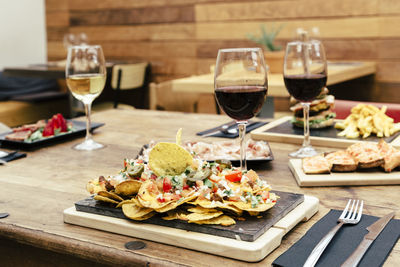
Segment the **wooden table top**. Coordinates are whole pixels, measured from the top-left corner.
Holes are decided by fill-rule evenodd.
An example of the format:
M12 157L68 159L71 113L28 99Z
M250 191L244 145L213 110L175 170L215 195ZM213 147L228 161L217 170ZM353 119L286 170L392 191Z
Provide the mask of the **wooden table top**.
M328 65L328 75L327 86L351 80L375 73L376 69L376 64L372 62L330 62ZM178 79L171 81L172 90L177 92L206 93L214 93L214 74L204 74L206 75L201 75ZM279 97L288 97L289 95L284 84L283 78L283 74L273 73L268 75L268 96Z
M331 209L342 209L349 198L365 199L365 214L382 216L393 210L399 210L400 206L399 186L364 186L299 188L288 167L288 153L296 149L296 145L277 143L269 143L276 159L259 167L256 171L272 185L272 189L311 195L320 198L320 211L308 221L301 223L285 236L280 247L260 262L249 263L144 240L147 246L144 250L130 251L124 248L124 244L135 239L130 237L63 223L63 210L72 206L75 202L88 196L85 187L87 181L101 175L112 175L122 168L123 159L135 157L142 145L152 140L174 141L177 128L183 127L183 140L201 139L194 134L209 127L213 127L230 120L225 116L198 114L192 114L139 110L110 110L93 114L93 122L104 122L106 125L96 130L94 137L96 141L106 144L106 149L90 152L79 152L70 148L84 138L79 138L28 153L26 158L17 160L0 167L0 212L9 212L10 216L0 220L0 239L5 238L54 252L64 253L99 263L129 265L150 263L151 265L240 266L268 266L281 254L305 234L308 229ZM400 266L400 242L398 242L386 262L385 266ZM397 212L396 219L400 216Z

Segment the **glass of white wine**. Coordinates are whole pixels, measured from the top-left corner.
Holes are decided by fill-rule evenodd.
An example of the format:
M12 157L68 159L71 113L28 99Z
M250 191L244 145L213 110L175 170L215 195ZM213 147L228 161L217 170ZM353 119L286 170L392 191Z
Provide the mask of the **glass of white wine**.
M73 96L80 101L82 101L85 107L86 119L86 134L85 141L75 146L74 149L79 150L93 150L101 148L105 146L93 140L90 132L91 124L90 116L91 110L91 105L94 99L100 95L105 85L106 79L106 69L104 55L101 46L97 45L80 45L78 46L71 46L68 48L68 52L66 68L66 77L67 85Z

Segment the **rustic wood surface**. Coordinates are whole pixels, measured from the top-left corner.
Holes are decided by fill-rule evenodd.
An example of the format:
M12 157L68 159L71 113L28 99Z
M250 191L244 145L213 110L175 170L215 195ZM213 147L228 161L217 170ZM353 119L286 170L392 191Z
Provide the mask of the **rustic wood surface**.
M0 239L13 240L14 247L16 242L36 249L27 249L22 258L26 258L37 249L65 255L71 255L78 259L116 266L121 265L149 265L246 266L251 264L225 258L148 241L143 241L148 245L144 250L129 251L124 248L124 244L136 238L65 224L62 215L64 209L72 206L74 202L89 196L84 187L88 180L103 175L116 174L122 167L123 158L134 158L141 146L152 140L174 141L177 129L183 127L183 140L201 139L194 134L199 131L230 120L225 116L134 110L110 110L93 114L93 121L106 123L94 133L95 140L107 145L104 149L91 152L74 151L71 147L82 140L81 138L29 152L26 158L11 162L5 166L0 166L0 212L9 212L10 216L0 220ZM393 210L400 210L399 186L322 187L299 188L288 167L288 153L296 149L296 145L277 143L270 143L276 160L254 168L277 190L308 194L320 198L320 210L310 221L298 224L284 239L280 247L262 261L251 265L258 266L268 266L276 258L304 235L307 230L331 209L341 209L349 198L357 198L365 200L365 213L378 216L382 216ZM397 243L386 262L385 266L398 266L400 262L400 243ZM0 251L11 251L3 241L3 247ZM42 259L36 256L31 259Z

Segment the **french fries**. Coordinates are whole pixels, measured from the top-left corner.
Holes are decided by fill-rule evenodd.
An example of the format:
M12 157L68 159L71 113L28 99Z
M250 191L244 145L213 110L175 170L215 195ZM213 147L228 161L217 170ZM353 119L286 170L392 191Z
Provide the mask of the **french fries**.
M360 104L352 108L351 113L343 122L339 122L335 124L335 128L343 131L338 133L338 136L343 136L347 138L356 138L360 137L365 138L369 137L371 134L375 134L378 137L388 137L400 130L400 123L395 123L392 117L388 117L385 113L388 107L384 106L380 109L372 105Z

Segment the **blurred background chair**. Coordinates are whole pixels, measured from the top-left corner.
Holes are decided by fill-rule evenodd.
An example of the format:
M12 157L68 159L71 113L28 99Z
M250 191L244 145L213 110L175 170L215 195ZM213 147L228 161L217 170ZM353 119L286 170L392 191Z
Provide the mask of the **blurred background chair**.
M336 112L336 118L339 119L345 119L351 113L351 109L358 104L370 104L376 106L380 108L384 105L388 107L387 108L386 115L393 118L395 123L396 122L400 122L400 104L387 103L377 102L372 102L344 100L335 100L335 103L334 112Z
M123 108L127 109L138 108L144 109L149 107L149 83L151 74L150 65L146 62L140 62L142 63L124 64L115 64L112 69L111 78L110 83L106 83L106 87L100 97L98 103L94 104L93 110L96 111L112 108ZM110 88L113 90L106 90Z

